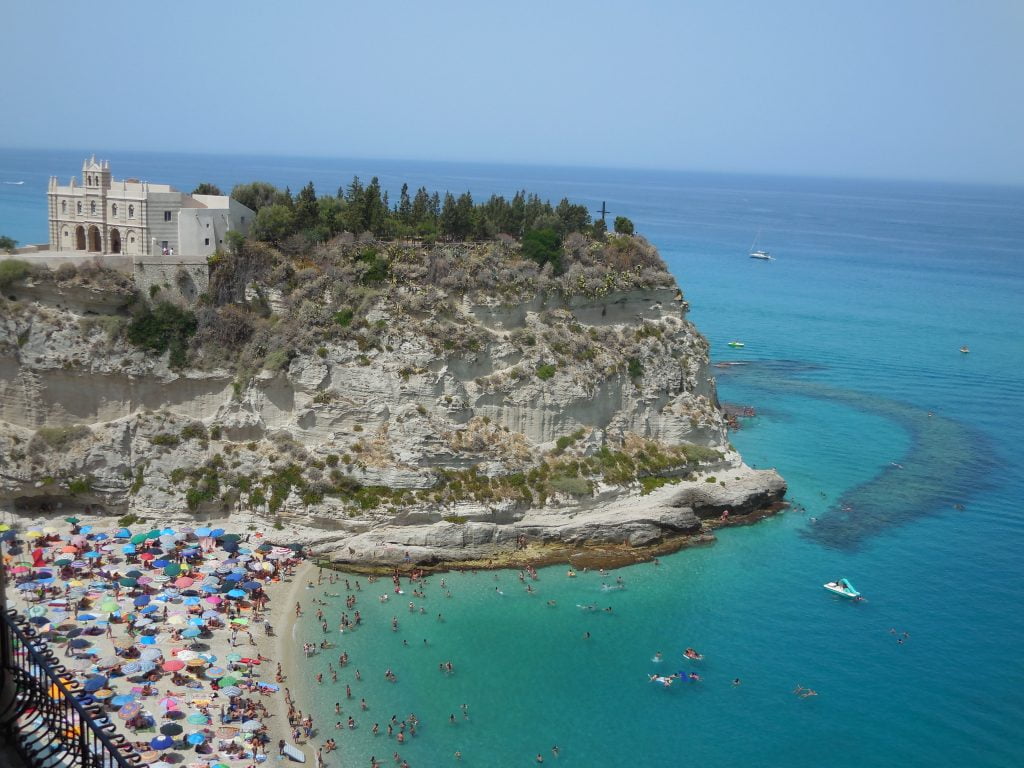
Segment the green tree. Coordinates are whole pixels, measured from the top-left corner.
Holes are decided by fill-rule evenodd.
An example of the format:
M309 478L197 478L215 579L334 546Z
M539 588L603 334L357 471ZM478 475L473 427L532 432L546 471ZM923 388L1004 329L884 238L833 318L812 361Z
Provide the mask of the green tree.
M311 181L301 189L294 201L294 231L305 232L315 227L318 222L318 211L317 198L313 182Z
M400 200L396 212L401 223L407 226L413 223L412 216L413 208L411 200L409 196L409 188L407 183L403 183L400 193Z
M192 191L191 195L210 195L221 196L223 193L217 185L207 182L202 182Z
M0 251L11 253L17 248L17 241L5 235L0 237Z
M525 258L533 260L542 267L549 262L555 274L561 274L563 268L560 238L554 229L537 229L526 233L522 239L522 253Z
M590 213L585 206L570 203L567 198L563 198L554 210L556 216L558 220L558 230L563 236L573 232L582 232L588 229L591 222Z
M252 229L252 235L256 239L274 243L279 243L295 231L295 215L291 208L285 205L273 204L273 205L261 207L256 216Z
M254 211L258 213L261 208L275 203L279 194L278 190L272 185L265 182L258 181L248 184L239 184L232 188L230 197Z
M614 221L614 231L619 234L630 235L634 235L634 224L629 218L622 216L617 216Z

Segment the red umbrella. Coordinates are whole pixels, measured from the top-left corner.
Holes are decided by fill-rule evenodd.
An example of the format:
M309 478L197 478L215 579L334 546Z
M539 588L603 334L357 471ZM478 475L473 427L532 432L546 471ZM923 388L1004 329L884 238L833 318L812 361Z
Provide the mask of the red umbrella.
M185 662L178 659L172 659L163 663L162 668L165 671L172 672L180 670L185 667Z
M146 552L139 555L139 559L146 561L150 561L156 558L154 554Z

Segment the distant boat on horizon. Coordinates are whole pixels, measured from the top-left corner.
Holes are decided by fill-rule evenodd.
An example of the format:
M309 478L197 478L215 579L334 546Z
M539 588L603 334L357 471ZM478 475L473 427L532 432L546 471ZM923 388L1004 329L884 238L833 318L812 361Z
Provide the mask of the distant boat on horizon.
M22 181L5 181L2 183L9 185L22 185L26 182Z
M761 232L760 228L751 246L749 256L754 259L767 261L774 260L774 257L767 251L757 247Z

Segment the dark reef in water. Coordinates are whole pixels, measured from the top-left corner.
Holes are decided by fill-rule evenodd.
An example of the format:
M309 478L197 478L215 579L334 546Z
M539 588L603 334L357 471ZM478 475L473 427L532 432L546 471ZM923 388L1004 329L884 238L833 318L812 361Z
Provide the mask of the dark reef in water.
M793 394L831 401L892 420L906 430L912 440L909 450L899 462L889 463L873 478L847 492L802 534L826 547L847 550L857 549L869 539L891 528L940 512L963 513L971 495L987 484L992 465L986 458L992 454L986 438L979 432L957 421L896 400L797 378L799 374L820 370L820 367L793 361L758 361L717 371L717 377L740 376L745 384L775 392Z

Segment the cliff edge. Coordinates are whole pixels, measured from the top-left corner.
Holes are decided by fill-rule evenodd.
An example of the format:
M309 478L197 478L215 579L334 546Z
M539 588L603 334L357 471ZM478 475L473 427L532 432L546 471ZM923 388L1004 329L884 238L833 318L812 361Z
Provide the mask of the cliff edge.
M326 556L352 563L483 562L528 548L539 560L612 545L640 556L708 538L710 520L743 521L777 510L786 488L776 472L751 470L729 444L709 365L707 341L687 319L687 303L657 253L643 238L624 235L593 239L574 233L562 245L559 265L530 260L511 237L484 243L381 242L344 236L300 253L249 242L211 264L210 291L190 306L170 285L140 297L129 280L98 265L53 272L30 270L5 284L0 312L0 503L21 517L62 516L80 511L161 525L226 519L276 541L309 543Z

